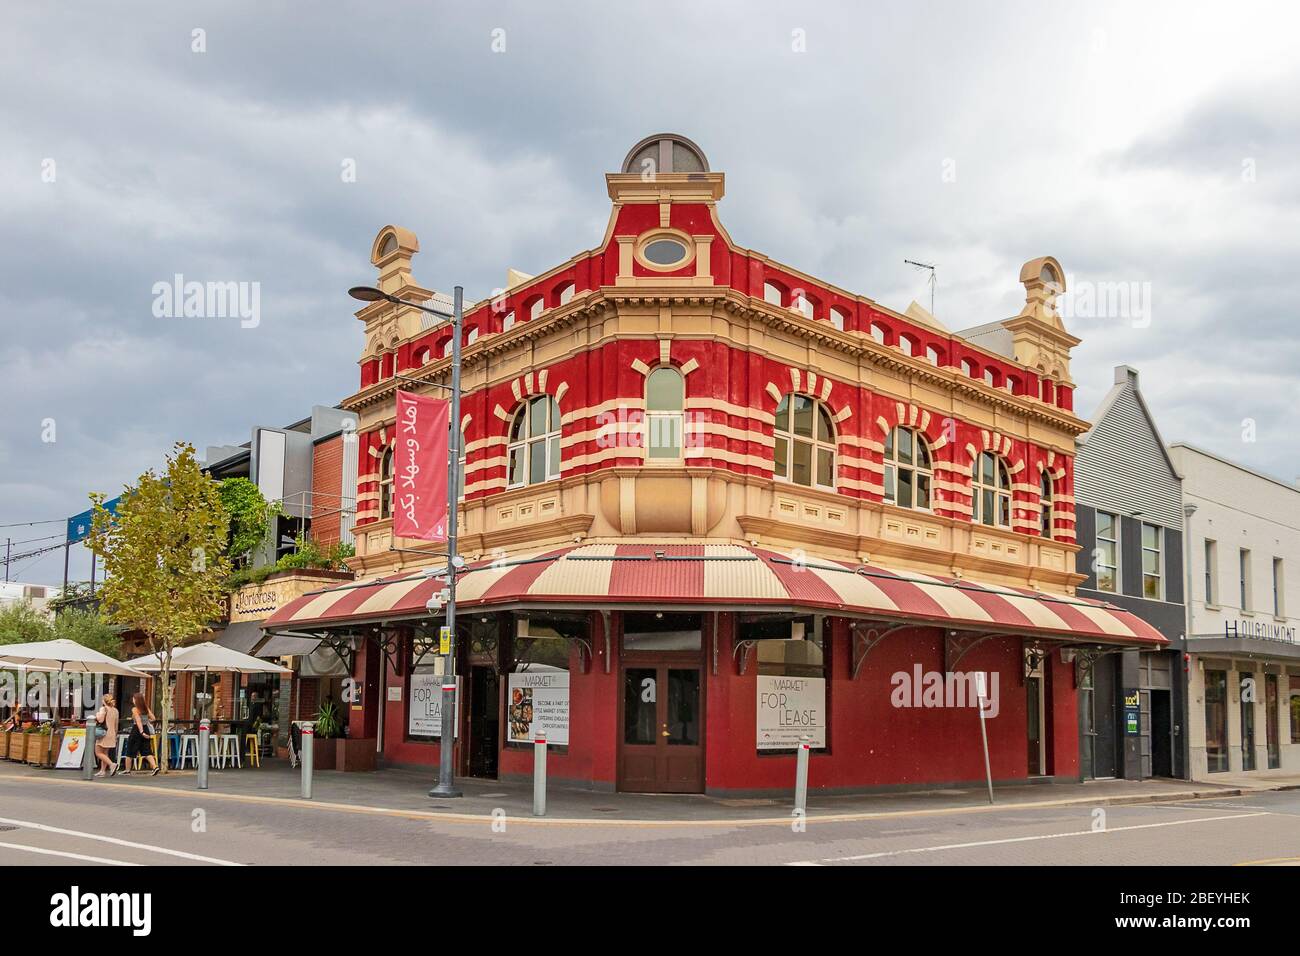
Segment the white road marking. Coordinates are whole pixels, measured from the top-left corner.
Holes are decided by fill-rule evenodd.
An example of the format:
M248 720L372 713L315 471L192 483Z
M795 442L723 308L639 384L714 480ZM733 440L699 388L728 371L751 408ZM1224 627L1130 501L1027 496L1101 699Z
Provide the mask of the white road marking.
M137 866L141 864L63 851L54 850L13 843L0 842L0 848L6 848L44 855L55 856L114 866Z
M913 854L1056 839L1069 837L1094 836L1120 832L1228 820L1235 820L1272 814L1268 812L1237 813L1220 816L1108 828L1103 830L1085 830L1060 833L1037 835L925 847L908 848L860 855L823 859L819 861L800 861L786 865L819 865L827 863L857 861Z
M130 841L103 835L56 827L35 822L0 817L0 823L16 825L20 827L97 841L130 848L168 855L180 858L226 866L243 866L237 862L214 858L154 845Z

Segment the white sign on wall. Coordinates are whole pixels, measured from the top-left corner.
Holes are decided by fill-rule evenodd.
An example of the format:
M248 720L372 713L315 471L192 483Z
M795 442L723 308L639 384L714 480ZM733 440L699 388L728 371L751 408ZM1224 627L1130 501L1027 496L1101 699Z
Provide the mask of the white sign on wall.
M762 750L793 749L799 746L802 737L807 736L813 749L826 747L825 679L821 678L791 677L759 675L757 679L757 749Z
M532 742L537 732L544 730L548 744L568 745L569 740L569 707L570 699L569 672L559 670L530 670L510 674L508 678L508 740L512 742Z
M410 679L410 705L408 723L408 735L440 738L442 721L442 675L433 673L413 673ZM459 715L461 696L460 676L457 677L455 736L459 736Z

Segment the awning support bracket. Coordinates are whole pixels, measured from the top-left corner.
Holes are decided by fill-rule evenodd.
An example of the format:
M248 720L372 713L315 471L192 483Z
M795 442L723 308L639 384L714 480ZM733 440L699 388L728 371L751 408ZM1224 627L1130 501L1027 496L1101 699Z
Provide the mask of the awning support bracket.
M738 664L738 674L743 676L746 672L749 660L756 648L757 644L757 640L743 640L736 642L733 651L733 656L736 657Z
M585 674L589 673L593 662L593 648L591 642L585 638L576 636L570 639L579 646L579 663L581 668L580 673ZM584 661L584 650L585 652L585 664Z
M602 620L602 626L604 646L604 673L608 674L611 670L611 660L610 656L611 648L611 635L610 631L611 621L611 613L607 610L599 610Z
M945 633L944 644L945 666L946 672L950 673L954 672L959 662L973 649L986 641L1006 636L999 632L969 632L949 631Z
M1074 650L1074 672L1076 688L1082 686L1088 673L1092 671L1097 661L1105 656L1122 652L1125 647L1091 645L1062 645L1061 650Z
M718 635L719 617L718 612L712 612L711 633L711 648L712 654L711 671L715 677L718 673L719 633Z
M888 636L913 626L909 624L884 625L874 623L864 627L864 622L853 621L850 625L853 641L852 679L857 679L862 665L870 651Z

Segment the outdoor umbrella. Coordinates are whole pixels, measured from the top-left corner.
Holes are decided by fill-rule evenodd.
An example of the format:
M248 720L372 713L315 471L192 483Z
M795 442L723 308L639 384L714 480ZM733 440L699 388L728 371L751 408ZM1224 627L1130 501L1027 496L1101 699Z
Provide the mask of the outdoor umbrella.
M140 678L146 676L136 669L95 650L68 639L56 639L48 641L32 642L0 646L0 664L21 668L66 673L107 674ZM47 751L52 752L53 733L51 732Z
M175 649L172 654L171 671L203 672L205 692L208 686L208 672L227 672L245 674L292 674L292 670L212 642L205 642ZM140 671L158 671L162 669L161 653L154 653L130 660L130 665Z

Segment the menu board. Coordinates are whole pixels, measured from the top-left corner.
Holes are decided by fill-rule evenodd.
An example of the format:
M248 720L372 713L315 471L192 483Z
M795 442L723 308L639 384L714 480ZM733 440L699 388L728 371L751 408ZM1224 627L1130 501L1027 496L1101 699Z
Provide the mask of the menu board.
M425 672L412 674L410 678L410 703L408 721L408 736L415 736L441 738L442 724L442 687L443 675ZM455 736L459 737L461 682L457 676Z
M821 678L791 677L759 675L757 679L757 750L793 749L799 747L802 736L808 736L811 749L824 748L826 744L825 680Z
M69 727L63 729L63 737L56 762L56 769L78 769L83 766L85 747L86 729L82 728Z
M531 670L509 674L507 708L508 738L510 742L532 742L536 733L544 730L548 744L568 745L569 738L570 674L563 670Z

